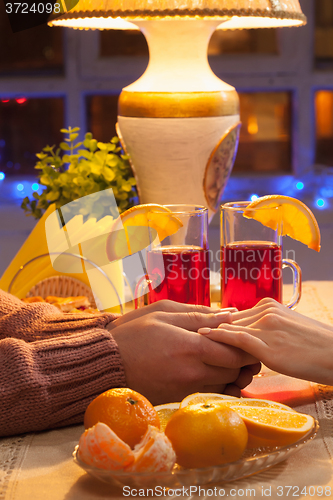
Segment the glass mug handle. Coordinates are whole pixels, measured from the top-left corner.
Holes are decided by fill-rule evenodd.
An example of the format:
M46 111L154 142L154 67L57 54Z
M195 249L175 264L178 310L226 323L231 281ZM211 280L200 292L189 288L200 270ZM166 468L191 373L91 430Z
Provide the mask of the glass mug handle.
M136 284L134 294L134 301L135 309L137 309L141 308L145 306L145 296L147 296L148 304L150 303L150 298L151 282L146 275L143 275Z
M301 286L302 278L301 269L299 265L294 261L290 259L282 259L282 269L288 267L292 270L293 274L293 295L289 303L285 304L287 308L294 309L300 301L301 295Z

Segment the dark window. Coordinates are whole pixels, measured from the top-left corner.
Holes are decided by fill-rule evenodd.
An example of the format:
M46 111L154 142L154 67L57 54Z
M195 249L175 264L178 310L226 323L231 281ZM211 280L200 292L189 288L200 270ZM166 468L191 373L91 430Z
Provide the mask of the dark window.
M255 29L249 30L245 29L243 30L216 30L213 35L210 41L208 52L209 55L232 54L278 54L278 48L277 31L273 29Z
M126 56L148 56L148 48L146 40L143 34L138 30L114 30L104 30L100 32L100 57Z
M107 142L116 135L115 127L117 120L117 107L119 94L114 95L101 95L89 96L87 99L87 125L88 131L90 131L96 139L103 142Z
M316 134L316 163L328 166L333 166L333 91L325 90L315 92Z
M62 140L62 135L60 131L64 124L64 102L62 98L29 98L21 97L14 99L0 98L0 170L7 175L35 174L36 155L47 145L59 144Z
M208 55L233 54L278 54L277 32L273 29L244 30L228 31L216 30L211 38L208 51ZM127 56L148 56L148 47L144 36L140 31L130 30L105 30L100 32L100 57Z
M332 0L318 0L314 2L315 6L315 66L317 69L328 70L333 68L333 4Z
M1 48L0 67L0 75L15 75L19 74L26 75L54 75L63 73L63 50L62 37L63 33L62 28L51 28L46 25L43 25L15 33L12 33L8 18L5 12L5 2L0 2L0 44Z
M289 172L292 170L291 159L291 93L287 92L255 92L251 93L239 93L240 103L240 116L242 124L240 135L240 142L233 172L265 172L269 173L274 172Z

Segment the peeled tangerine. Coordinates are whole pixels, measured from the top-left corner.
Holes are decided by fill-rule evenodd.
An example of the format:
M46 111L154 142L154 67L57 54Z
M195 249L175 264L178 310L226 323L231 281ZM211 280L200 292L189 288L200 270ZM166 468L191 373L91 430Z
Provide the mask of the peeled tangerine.
M163 432L162 432L155 427L149 425L147 432L140 443L134 447L134 453L135 459L133 463L125 470L139 472L149 472L170 471L173 467L176 461L176 455L170 441Z
M87 464L102 469L115 471L136 472L149 472L166 471L171 470L175 463L176 459L175 453L169 440L164 434L155 427L149 425L147 431L140 442L135 446L133 450L121 439L105 424L99 422L94 426L86 430L82 435L79 441L78 457Z
M106 470L122 470L126 467L134 462L134 454L131 448L112 431L106 424L99 422L94 426L86 430L81 436L79 442L78 456L84 463Z

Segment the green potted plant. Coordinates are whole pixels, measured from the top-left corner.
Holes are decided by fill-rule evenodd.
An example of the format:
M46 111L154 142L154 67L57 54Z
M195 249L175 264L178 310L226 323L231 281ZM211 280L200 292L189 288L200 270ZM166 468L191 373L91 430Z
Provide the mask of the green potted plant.
M112 188L120 214L135 204L137 194L135 186L136 184L127 155L123 154L117 136L112 138L108 143L98 142L90 133L86 133L84 141L75 143L78 137L80 128L60 129L65 137L56 150L54 146L46 146L37 156L38 160L34 168L40 171L38 175L40 185L45 186L41 194L35 192L32 199L25 197L21 205L26 214L39 219L53 202L58 208L84 196ZM82 214L99 219L105 215L111 215L116 218L119 213L113 213L107 196L104 202L101 195L96 203L91 196L91 206L87 207L89 213Z

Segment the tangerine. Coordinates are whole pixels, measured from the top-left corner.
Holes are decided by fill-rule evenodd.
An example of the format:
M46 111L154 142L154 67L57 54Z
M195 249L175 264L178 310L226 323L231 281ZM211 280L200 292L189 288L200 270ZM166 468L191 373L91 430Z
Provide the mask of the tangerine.
M110 427L116 434L120 438L132 448L140 441L147 430L149 424L160 429L160 424L158 415L152 404L142 395L128 388L116 388L107 391L101 394L92 401L87 408L84 417L84 425L86 429L91 427L100 422L104 423Z
M135 446L133 451L135 460L124 470L134 472L153 472L170 471L173 467L176 461L176 455L171 443L164 433L155 427L149 425L146 433L140 443Z
M129 446L123 441L105 424L99 422L94 426L86 430L81 436L79 442L78 455L81 460L87 464L106 470L122 470L134 462L135 457L133 452Z
M248 432L246 426L238 413L225 406L213 402L208 404L189 405L176 411L171 417L166 426L165 433L171 442L177 456L177 463L182 466L188 468L198 468L218 465L238 460L242 455L246 447L248 438Z

